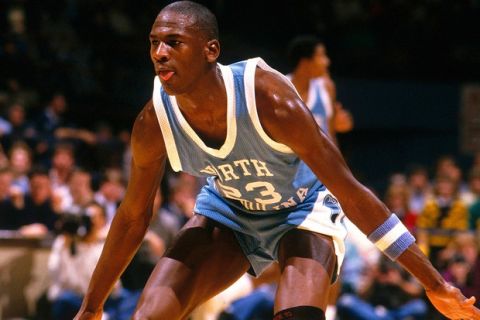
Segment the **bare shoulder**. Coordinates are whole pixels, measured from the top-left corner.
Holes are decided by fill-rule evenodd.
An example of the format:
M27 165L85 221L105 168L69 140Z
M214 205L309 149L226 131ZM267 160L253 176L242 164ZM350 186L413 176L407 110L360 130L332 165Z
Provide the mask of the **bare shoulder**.
M166 150L162 134L155 111L152 100L149 100L137 116L133 126L131 143L133 156L137 165L142 166L148 165L154 161L157 161L166 155Z
M261 120L275 119L280 120L289 118L294 113L303 113L305 108L306 108L297 93L288 81L277 73L257 67L255 78L255 88L257 111Z
M286 143L290 140L286 134L291 129L297 130L300 124L313 119L310 112L290 83L280 75L274 72L262 69L257 67L255 78L255 95L258 115L263 128L269 136L278 142Z

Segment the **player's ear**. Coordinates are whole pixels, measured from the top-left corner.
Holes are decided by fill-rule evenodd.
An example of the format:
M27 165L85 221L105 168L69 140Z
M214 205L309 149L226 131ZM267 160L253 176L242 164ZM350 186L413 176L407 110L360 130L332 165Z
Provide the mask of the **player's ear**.
M213 63L217 60L220 53L220 44L218 40L214 39L207 42L207 44L205 47L205 54L208 61L208 62Z

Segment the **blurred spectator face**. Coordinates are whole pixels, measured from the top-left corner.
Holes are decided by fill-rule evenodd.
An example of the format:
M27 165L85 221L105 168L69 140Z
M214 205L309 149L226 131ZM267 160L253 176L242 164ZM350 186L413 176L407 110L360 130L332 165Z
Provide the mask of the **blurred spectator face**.
M14 8L10 10L9 9L8 15L8 19L7 17L10 27L11 31L13 31L13 33L19 34L23 34L25 31L25 16L23 10L19 8Z
M446 198L453 198L456 193L457 188L457 184L453 179L448 176L441 176L437 178L435 185L436 194L441 197Z
M437 166L437 176L443 175L448 176L454 180L455 181L460 183L462 174L460 169L457 165L454 159L450 157L443 157L438 161Z
M9 197L10 193L10 188L12 184L13 180L13 175L11 171L4 169L0 169L0 201L5 199Z
M119 201L122 199L124 192L124 186L117 182L107 181L106 181L102 184L101 188L101 192L105 197L108 201Z
M412 189L417 190L422 190L428 187L429 182L427 173L424 171L417 171L412 173L409 177L409 184Z
M28 147L22 146L17 146L19 147L13 146L10 155L10 164L13 171L18 174L23 174L27 173L30 169L31 165L31 158L30 153L28 149Z
M471 192L478 196L480 196L480 167L476 168L474 168L470 174L469 181L469 185Z
M77 204L82 205L91 201L92 199L93 191L91 188L91 176L88 172L80 171L75 171L71 177L69 182L70 192L74 203Z
M67 149L62 149L60 148L55 151L52 161L53 167L60 170L69 170L73 168L75 162L73 154L71 150Z
M67 105L65 97L63 94L55 94L50 103L50 105L56 114L62 114L66 111L67 107Z
M474 234L468 233L461 233L456 236L454 240L454 244L456 248L458 253L459 253L464 257L466 261L472 265L474 264L479 254L479 250L476 239Z
M35 204L42 204L50 198L51 194L51 188L49 176L47 175L36 174L31 177L30 182L30 192L32 199Z
M87 214L90 218L92 222L92 230L95 231L99 231L105 226L106 222L105 212L103 208L97 204L92 204L88 206L87 205L86 212Z
M15 127L17 127L23 124L25 119L25 111L22 105L18 104L14 104L16 105L13 105L9 108L8 117L9 122Z
M454 277L457 285L461 285L465 283L468 274L471 268L471 267L467 262L463 256L460 255L455 257L450 262L448 266L448 269Z
M408 194L407 190L403 187L399 186L393 186L387 191L386 200L386 204L389 209L394 212L398 214L405 213L408 209Z
M318 45L317 45L313 54L310 61L311 65L311 69L314 77L318 77L326 75L328 71L328 68L330 64L330 60L328 56L327 55L325 46L321 44L320 44Z

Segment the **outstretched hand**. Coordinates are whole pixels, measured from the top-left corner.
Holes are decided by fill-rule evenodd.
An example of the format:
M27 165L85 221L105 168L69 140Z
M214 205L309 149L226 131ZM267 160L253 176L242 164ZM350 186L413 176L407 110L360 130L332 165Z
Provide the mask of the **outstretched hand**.
M466 320L480 320L480 310L474 306L476 300L473 296L467 299L461 292L460 290L448 284L445 285L436 290L427 290L426 293L428 297L437 310L450 319L459 320L461 319Z

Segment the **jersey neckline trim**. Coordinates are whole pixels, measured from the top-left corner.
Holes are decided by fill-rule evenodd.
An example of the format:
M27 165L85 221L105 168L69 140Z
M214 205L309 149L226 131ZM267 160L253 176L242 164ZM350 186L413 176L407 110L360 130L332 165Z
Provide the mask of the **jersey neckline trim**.
M267 65L263 59L256 57L258 58L248 59L245 69L244 81L246 101L249 115L254 127L264 142L276 151L288 154L294 153L288 146L275 141L271 138L268 135L264 130L259 119L257 110L255 94L255 74L257 65L261 68L267 71L272 72L280 76L283 80L287 81L292 88L298 93L293 85L287 77L276 70Z
M227 97L227 132L225 141L219 149L212 148L206 145L190 125L184 117L179 107L175 96L169 96L172 108L181 127L197 146L210 155L223 159L227 157L233 149L235 142L237 133L236 116L235 96L233 74L231 68L218 63L225 85Z
M174 137L162 99L161 94L161 83L157 75L154 80L154 88L152 98L153 103L156 113L157 117L163 136L166 148L169 161L172 168L175 172L181 171L182 167L178 151L176 145Z

